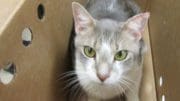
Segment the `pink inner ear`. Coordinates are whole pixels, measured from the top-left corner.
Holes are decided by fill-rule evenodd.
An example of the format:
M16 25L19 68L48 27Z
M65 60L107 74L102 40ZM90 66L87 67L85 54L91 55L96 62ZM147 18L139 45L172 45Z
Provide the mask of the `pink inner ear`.
M75 23L75 29L76 33L79 33L86 30L87 28L91 27L93 23L93 19L89 13L88 13L84 7L77 3L73 3L72 6L73 10L73 14Z
M76 31L79 33L79 32L83 31L87 28L90 23L91 22L85 21L87 20L80 18L82 17L77 17L76 21L75 22Z
M75 24L76 32L78 33L84 29L82 24L83 20L81 17L83 16L80 14L80 10L79 9L75 9L74 12L74 16Z
M139 39L140 38L142 37L142 33L135 32L133 35L134 37Z
M78 33L84 29L82 24L82 20L79 13L77 11L77 14L75 18L75 22L76 32L78 32Z
M142 33L144 32L146 24L147 24L150 14L148 13L142 13L140 14L139 14L131 18L127 21L127 25L126 26L129 31L130 29L130 31L133 35L133 37L137 38L135 39L140 39L142 37Z

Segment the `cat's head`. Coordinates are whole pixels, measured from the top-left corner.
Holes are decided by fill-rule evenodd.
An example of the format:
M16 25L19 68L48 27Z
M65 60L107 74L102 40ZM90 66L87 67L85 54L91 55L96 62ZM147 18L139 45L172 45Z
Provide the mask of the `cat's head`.
M75 67L77 76L80 83L83 88L89 95L104 99L111 98L119 95L132 87L136 85L136 82L140 82L141 75L142 55L143 55L144 43L142 39L142 34L148 21L149 13L143 13L133 16L135 17L130 18L125 22L119 22L108 19L104 19L100 20L95 19L89 14L87 10L77 3L73 3L72 5L75 24L75 28L76 36L74 40L75 42Z

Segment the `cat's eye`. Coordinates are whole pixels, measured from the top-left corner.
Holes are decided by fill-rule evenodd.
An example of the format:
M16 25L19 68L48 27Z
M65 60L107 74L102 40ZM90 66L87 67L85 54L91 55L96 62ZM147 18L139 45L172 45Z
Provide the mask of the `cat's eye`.
M84 49L84 53L87 57L91 58L95 57L96 53L94 49L88 46L85 46Z
M125 60L128 54L128 51L126 50L122 50L116 53L114 58L116 59L114 60L121 61Z

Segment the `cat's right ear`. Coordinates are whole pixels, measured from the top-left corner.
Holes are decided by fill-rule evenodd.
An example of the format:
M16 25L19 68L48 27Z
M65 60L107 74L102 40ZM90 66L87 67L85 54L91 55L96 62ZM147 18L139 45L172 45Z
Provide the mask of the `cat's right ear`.
M95 21L85 8L83 6L76 2L73 2L72 4L73 18L74 16L75 28L76 34L81 34L85 33L93 28L95 24Z

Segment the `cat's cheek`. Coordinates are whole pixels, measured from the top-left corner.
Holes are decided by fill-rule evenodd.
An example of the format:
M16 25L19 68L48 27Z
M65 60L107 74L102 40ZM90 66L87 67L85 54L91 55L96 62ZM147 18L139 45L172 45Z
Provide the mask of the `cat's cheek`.
M87 78L89 81L98 82L100 83L99 79L97 78L95 66L95 60L91 58L87 58L85 66L83 67L84 69L85 74L87 77ZM82 62L82 64L83 64L83 63Z
M105 83L110 84L117 84L119 82L121 75L122 77L123 71L123 65L119 63L115 63L112 65L114 65L112 69L110 77L109 77Z

